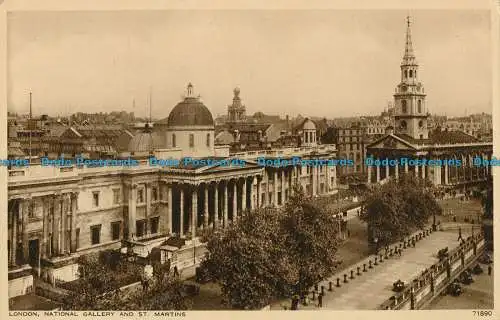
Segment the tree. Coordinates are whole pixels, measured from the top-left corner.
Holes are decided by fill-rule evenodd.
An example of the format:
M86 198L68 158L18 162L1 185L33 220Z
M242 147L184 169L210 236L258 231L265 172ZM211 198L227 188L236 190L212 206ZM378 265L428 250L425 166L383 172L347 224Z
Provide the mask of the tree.
M382 185L375 186L372 192L366 199L360 217L364 221L368 223L370 242L372 242L376 237L378 246L384 246L399 240L410 234L416 229L423 228L433 214L441 214L442 210L434 197L435 191L433 186L429 181L421 179L410 174L399 176L399 179L392 179L388 182Z
M284 221L285 246L290 257L298 271L298 280L294 287L294 294L304 295L309 288L323 279L333 274L337 261L335 254L338 246L338 221L331 212L315 205L312 199L305 196L303 189L299 186L294 186L293 193L284 209Z
M286 297L299 293L303 293L314 284L332 274L336 263L335 258L337 243L337 221L331 213L314 205L311 198L307 198L300 187L295 187L293 195L283 210L269 208L256 210L243 215L236 225L213 234L207 244L207 255L201 265L220 283L224 297L233 308L242 309L258 309L268 304L272 299Z
M288 260L288 256L283 244L283 238L280 234L280 227L281 219L278 211L270 208L263 208L243 215L236 225L212 234L207 244L207 255L202 264L201 268L206 268L213 278L219 281L224 298L233 308L242 309L258 309L263 307L285 287L293 271Z

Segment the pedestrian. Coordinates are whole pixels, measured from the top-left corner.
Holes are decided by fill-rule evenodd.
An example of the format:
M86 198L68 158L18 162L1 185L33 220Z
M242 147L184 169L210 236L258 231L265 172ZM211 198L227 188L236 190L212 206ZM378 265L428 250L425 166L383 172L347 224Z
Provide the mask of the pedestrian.
M459 227L458 231L459 233L457 241L463 240L462 235L461 227Z
M177 266L174 266L174 277L178 277L179 275L178 269Z
M323 305L323 295L321 292L318 296L318 306L320 309Z
M399 257L403 256L402 255L402 250L400 247L398 250Z
M488 266L488 275L491 275L492 272L492 268L490 263Z

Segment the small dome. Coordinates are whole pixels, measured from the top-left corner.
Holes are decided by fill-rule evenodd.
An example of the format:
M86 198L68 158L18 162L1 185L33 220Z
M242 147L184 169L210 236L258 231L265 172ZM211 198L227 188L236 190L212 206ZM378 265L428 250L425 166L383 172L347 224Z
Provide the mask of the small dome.
M183 101L177 104L169 114L167 122L168 126L214 126L214 123L212 115L208 108L201 102L200 102L198 98L186 97Z
M161 138L157 134L149 132L141 132L137 134L129 141L127 151L132 152L148 152L163 147L161 142Z
M316 130L316 126L314 122L309 119L307 119L303 124L303 128L301 129L306 130Z

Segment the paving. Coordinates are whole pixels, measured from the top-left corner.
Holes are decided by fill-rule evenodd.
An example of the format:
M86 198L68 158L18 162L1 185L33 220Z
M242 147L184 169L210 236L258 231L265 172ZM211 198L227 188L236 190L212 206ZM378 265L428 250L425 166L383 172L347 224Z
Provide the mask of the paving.
M353 279L348 279L349 283L343 283L343 276L340 281L341 287L336 287L336 276L321 284L325 286L326 294L323 300L323 307L320 309L339 310L373 310L378 308L380 304L393 295L392 287L393 283L399 279L407 283L417 276L425 269L429 267L438 261L436 255L438 250L448 246L450 250L460 244L457 240L458 234L456 231L452 232L446 232L438 231L423 239L417 243L415 248L408 248L404 250L401 257L395 256L385 260L381 263L371 269L367 268L367 272L361 272L361 276L357 276ZM318 310L317 299L306 306L300 306L299 309L314 309ZM332 292L327 291L328 287L328 281L332 281L334 285ZM283 308L283 301L280 305L273 305L271 309L278 309ZM462 231L464 237L468 236L470 232ZM356 265L351 268L356 270Z

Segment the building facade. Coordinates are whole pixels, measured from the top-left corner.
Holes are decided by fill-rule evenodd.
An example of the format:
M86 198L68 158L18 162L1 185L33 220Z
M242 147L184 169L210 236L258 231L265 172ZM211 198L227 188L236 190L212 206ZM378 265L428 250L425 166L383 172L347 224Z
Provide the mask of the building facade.
M435 185L450 188L465 188L489 180L491 176L491 168L487 166L480 166L474 165L474 159L491 160L492 142L482 142L473 136L461 131L454 131L443 128L429 129L427 124L430 116L425 103L426 96L422 83L418 80L419 68L414 55L411 37L410 22L408 17L405 51L401 65L401 79L394 94L395 106L395 128L389 125L385 135L367 146L367 158L395 160L391 166L390 162L374 166L367 166L368 183L375 183L390 177L397 177L401 174L409 172L423 178L431 180ZM403 158L417 160L421 163L407 161L404 165L397 162ZM424 165L424 161L434 160L433 165Z
M293 184L300 184L310 196L336 194L336 167L303 166L259 166L259 158L277 158L330 159L336 156L335 146L311 143L305 146L243 152L229 154L229 146L215 146L213 142L213 121L209 111L198 98L194 98L191 84L186 98L173 109L164 128L156 133L168 147L162 149L141 144L156 143L153 139L132 139L130 143L146 153L137 159L138 164L130 166L86 166L64 165L49 167L33 166L10 169L8 185L8 233L9 297L25 294L32 289L34 275L50 282L74 280L77 276L77 257L106 249L132 247L136 254L145 257L155 248L163 245L171 238L181 238L185 246L202 246L198 236L206 229L224 228L236 222L245 211L266 206L281 207L291 195ZM180 268L197 263L204 250L199 250L199 255L179 255L183 248L166 248L173 264ZM153 156L166 162L179 160L178 165L152 165L144 156Z

